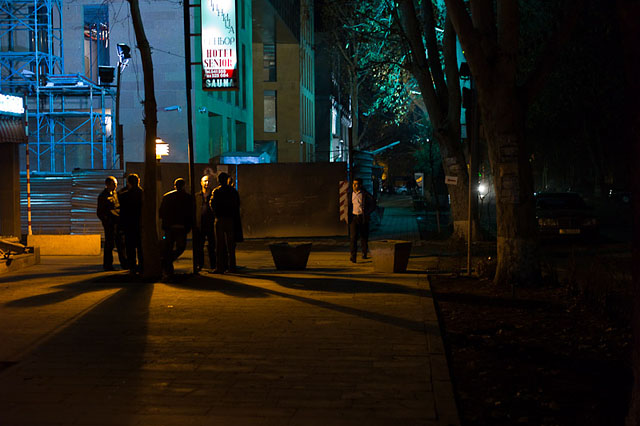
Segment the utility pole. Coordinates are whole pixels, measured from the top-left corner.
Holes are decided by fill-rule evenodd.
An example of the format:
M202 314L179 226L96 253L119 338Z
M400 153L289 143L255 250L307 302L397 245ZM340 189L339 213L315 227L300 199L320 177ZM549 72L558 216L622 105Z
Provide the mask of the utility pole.
M124 170L125 167L124 162L123 137L123 127L120 123L120 107L121 79L121 73L126 67L131 57L129 46L123 43L118 43L116 47L118 56L116 90L115 110L116 132L115 134L116 138L116 151L119 157L119 166L120 170Z
M183 0L183 15L184 37L185 61L186 102L187 114L188 144L189 168L189 173L190 189L194 203L192 211L193 211L192 223L196 224L195 197L196 197L195 186L194 158L193 145L192 112L191 92L192 88L191 60L190 25L189 0ZM193 273L197 273L197 261L195 251L192 257L193 263ZM192 240L195 240L194 236L192 230Z

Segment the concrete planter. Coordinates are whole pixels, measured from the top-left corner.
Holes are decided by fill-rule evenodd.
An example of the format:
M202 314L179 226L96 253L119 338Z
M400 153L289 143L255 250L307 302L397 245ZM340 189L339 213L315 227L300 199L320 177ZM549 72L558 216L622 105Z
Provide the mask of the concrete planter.
M40 254L44 256L51 255L101 255L101 236L98 234L91 234L87 235L27 235L27 246L40 247Z
M370 241L369 246L372 257L375 272L397 273L406 271L411 250L412 245L411 241L393 240Z
M277 270L304 270L306 266L311 249L313 243L291 243L284 242L282 243L275 243L269 245L273 260Z

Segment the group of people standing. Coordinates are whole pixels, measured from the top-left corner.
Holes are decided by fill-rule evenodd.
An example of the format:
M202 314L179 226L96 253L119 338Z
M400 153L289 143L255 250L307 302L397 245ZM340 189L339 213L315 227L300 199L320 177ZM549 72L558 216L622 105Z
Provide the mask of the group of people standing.
M141 271L143 263L141 237L141 215L143 192L139 184L140 180L137 174L131 174L127 176L125 188L117 192L117 179L111 175L105 179L105 188L98 197L97 208L97 214L103 225L105 238L104 247L103 267L105 271L113 271L113 249L116 248L121 267L133 273Z
M227 173L222 172L217 175L218 185L214 188L213 182L215 178L211 172L201 178L201 190L195 198L185 190L186 182L183 178L177 178L174 182L174 190L163 195L159 210L159 214L163 235L161 249L161 262L163 275L171 277L174 272L173 263L186 249L188 232L192 232L196 271L202 270L204 266L204 251L206 243L212 273L236 272L235 246L237 241L243 241L239 207L240 203L239 195ZM134 274L142 271L143 265L141 230L143 194L138 175L130 174L126 178L127 185L123 190L117 191L117 179L111 175L105 179L105 188L98 197L97 214L102 223L105 236L103 266L105 271L113 271L113 249L116 248L121 267Z
M197 216L197 231L194 235L194 254L196 261L196 270L202 270L205 265L204 258L205 244L207 249L209 261L213 273L221 274L225 272L236 272L237 267L235 251L236 243L243 240L242 228L240 218L240 200L238 192L234 187L232 178L226 173L222 172L217 175L218 185L214 188L212 184L214 175L205 174L201 179L201 190L196 196Z
M201 191L194 197L185 191L186 183L182 177L174 180L174 190L163 195L159 210L163 234L161 259L163 275L170 276L174 273L173 262L185 251L188 233L193 231L193 250L196 272L205 267L205 244L212 273L235 272L237 267L235 254L236 242L243 240L242 228L240 220L240 198L228 173L221 172L217 176L218 185L214 187L214 174L206 173L201 179ZM97 214L103 224L105 237L103 267L105 271L113 270L113 247L117 249L121 267L133 273L142 272L143 262L141 236L141 225L143 194L138 175L130 174L127 178L127 187L117 193L117 179L110 175L105 181L105 188L98 198ZM370 215L376 208L376 202L373 196L364 189L362 179L355 178L349 199L348 216L350 235L350 261L356 263L358 243L360 239L363 259L368 259L368 242Z

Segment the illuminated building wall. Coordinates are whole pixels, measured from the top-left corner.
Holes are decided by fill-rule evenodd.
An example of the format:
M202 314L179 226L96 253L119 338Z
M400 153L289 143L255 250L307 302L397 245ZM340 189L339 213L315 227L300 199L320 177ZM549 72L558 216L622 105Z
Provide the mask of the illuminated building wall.
M252 68L253 64L251 51L252 45L252 9L251 0L236 0L235 26L231 19L227 19L227 9L232 5L230 0L208 0L202 2L202 7L209 6L220 12L222 24L232 28L227 28L223 37L230 37L236 35L235 45L236 49L238 90L210 91L203 89L202 74L202 65L194 66L194 84L195 162L207 163L210 159L228 152L253 152L253 94L252 90L253 80ZM198 63L202 63L202 37L193 37L192 42L194 53L193 60ZM193 33L202 33L200 13L200 9L194 8ZM229 46L220 46L223 55ZM217 46L217 41L210 43L213 47ZM205 52L205 61L210 56ZM205 28L205 35L211 31Z
M253 96L255 101L254 114L254 136L256 150L267 152L278 162L308 162L315 161L315 89L314 72L315 62L313 48L314 41L313 8L313 1L273 0L255 0L254 4L253 71L254 77Z

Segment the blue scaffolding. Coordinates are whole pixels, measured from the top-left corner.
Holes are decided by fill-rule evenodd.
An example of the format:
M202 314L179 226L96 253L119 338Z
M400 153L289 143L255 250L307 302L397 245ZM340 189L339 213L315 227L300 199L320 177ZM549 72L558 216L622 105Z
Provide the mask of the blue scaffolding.
M101 86L81 74L65 74L63 52L63 31L62 0L0 0L0 92L26 96L30 130L29 145L32 170L37 172L66 173L78 168L87 169L114 169L119 164L113 135L111 131L112 113L106 104L113 105L115 94L110 88Z

